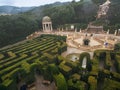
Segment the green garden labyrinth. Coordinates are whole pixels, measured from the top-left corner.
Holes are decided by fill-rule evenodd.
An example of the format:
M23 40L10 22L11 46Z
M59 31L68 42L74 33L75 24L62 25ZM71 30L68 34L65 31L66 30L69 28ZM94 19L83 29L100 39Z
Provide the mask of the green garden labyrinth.
M48 34L43 34L39 36L39 37L31 39L17 45L14 45L10 47L6 48L0 50L0 90L17 90L21 87L18 88L19 82L24 82L29 88L29 85L34 84L35 89L35 84L36 80L35 76L36 74L42 76L44 76L43 77L45 81L40 81L42 82L47 82L53 83L54 81L56 88L57 86L57 90L108 90L113 89L119 90L120 88L120 59L120 53L119 51L111 50L96 50L93 52L93 58L90 58L90 54L89 52L73 53L71 49L70 51L66 43L67 36L52 35ZM65 57L61 56L66 52L70 54ZM77 48L73 48L73 50L77 50ZM41 84L44 85L43 83Z

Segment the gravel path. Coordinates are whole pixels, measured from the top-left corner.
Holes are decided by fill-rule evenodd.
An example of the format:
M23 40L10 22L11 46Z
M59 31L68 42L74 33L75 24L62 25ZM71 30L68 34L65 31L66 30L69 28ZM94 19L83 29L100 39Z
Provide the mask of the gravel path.
M36 90L56 90L56 87L54 82L53 82L49 85L45 85L42 83L44 80L42 76L36 76Z
M44 79L43 78L42 76L35 75L37 76L35 76L36 78L35 86L27 90L57 90L55 83L53 82L48 85L43 84Z
M70 54L75 53L80 53L87 52L82 50L75 48L71 47L67 47L67 51L63 52L62 55L64 57L65 57ZM93 57L93 52L88 52L90 54L91 60Z

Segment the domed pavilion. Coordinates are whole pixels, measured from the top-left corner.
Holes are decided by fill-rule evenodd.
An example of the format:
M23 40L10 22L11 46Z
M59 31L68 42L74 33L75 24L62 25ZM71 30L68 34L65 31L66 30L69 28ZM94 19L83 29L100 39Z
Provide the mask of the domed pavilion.
M44 16L42 20L43 32L51 32L53 30L52 27L52 22L50 17L46 16L45 17Z

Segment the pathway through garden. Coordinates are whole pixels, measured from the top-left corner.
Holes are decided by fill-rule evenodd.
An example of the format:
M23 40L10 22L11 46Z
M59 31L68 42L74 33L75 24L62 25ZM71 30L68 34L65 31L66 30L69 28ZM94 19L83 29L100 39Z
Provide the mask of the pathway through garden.
M99 60L99 67L100 69L104 69L104 63L105 65L104 60Z
M115 60L111 60L111 61L113 64L111 68L110 67L110 71L115 72L116 72L115 64Z
M35 86L34 86L27 90L57 90L55 83L53 82L49 84L43 84L44 80L43 76L35 75L36 79Z
M65 57L70 54L75 53L80 53L87 52L82 50L75 48L71 47L67 47L67 51L63 52L62 55L64 57ZM93 57L93 52L88 52L90 54L91 60Z

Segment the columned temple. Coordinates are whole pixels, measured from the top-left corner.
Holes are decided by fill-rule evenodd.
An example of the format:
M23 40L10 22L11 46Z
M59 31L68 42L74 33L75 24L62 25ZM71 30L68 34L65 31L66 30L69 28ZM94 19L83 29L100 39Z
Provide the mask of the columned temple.
M51 32L53 30L52 26L52 22L50 17L46 16L45 17L44 16L42 20L43 32Z

